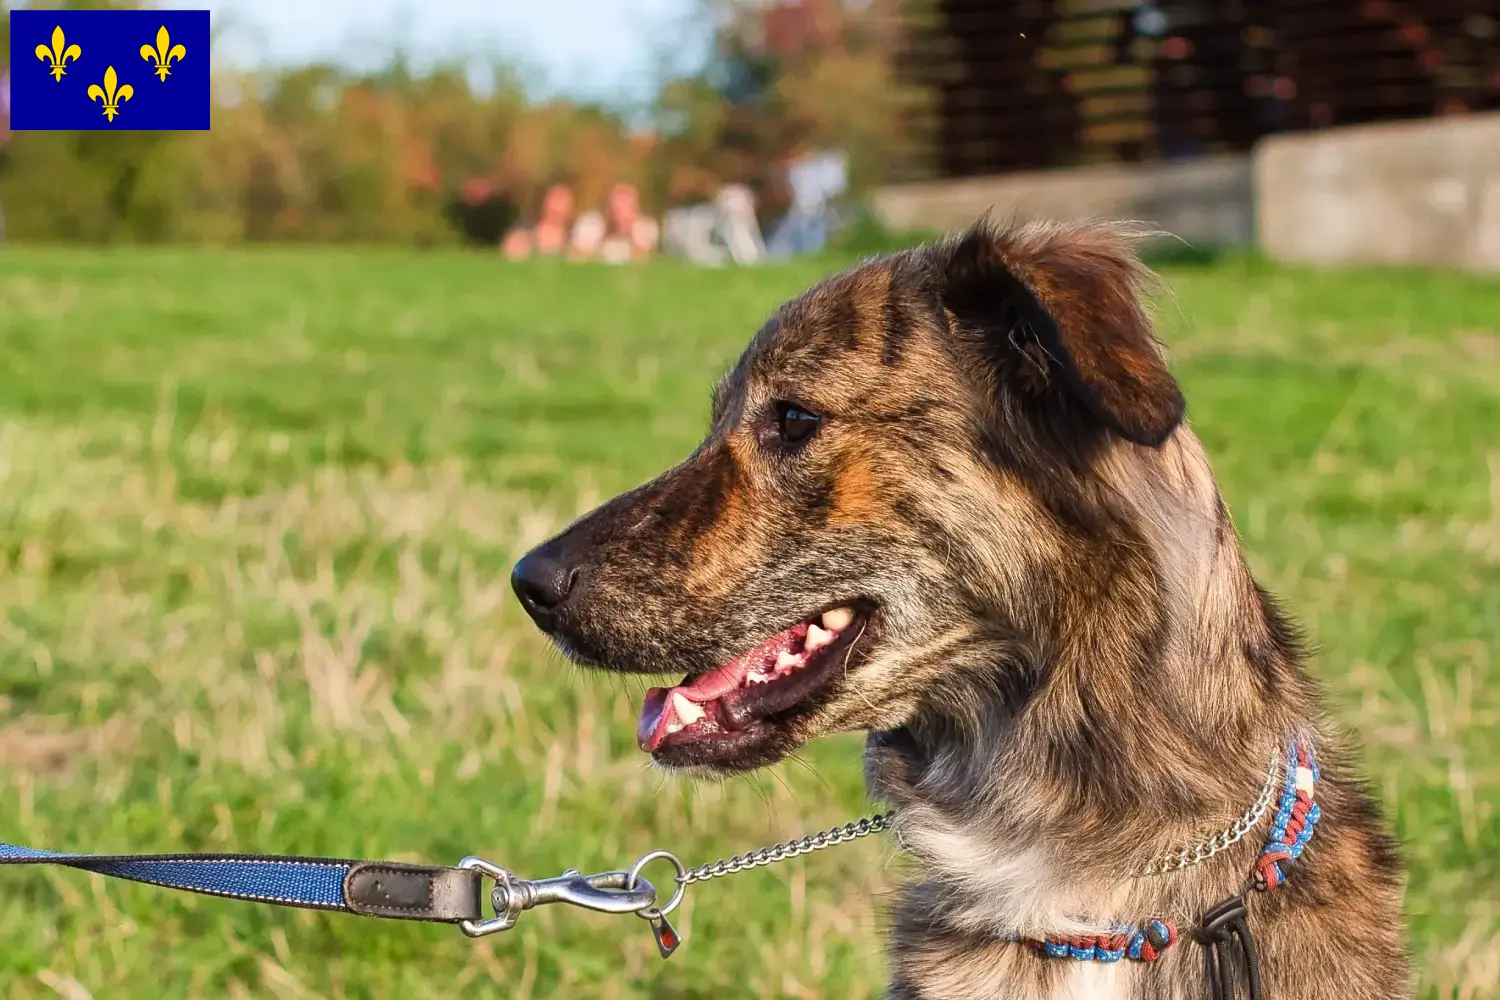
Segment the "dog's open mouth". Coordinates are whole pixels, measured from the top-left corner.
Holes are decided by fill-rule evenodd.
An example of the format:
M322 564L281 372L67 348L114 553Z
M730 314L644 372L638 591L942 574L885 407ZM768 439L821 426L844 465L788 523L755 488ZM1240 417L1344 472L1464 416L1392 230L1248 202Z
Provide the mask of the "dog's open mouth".
M648 690L638 728L638 744L647 753L711 741L732 741L758 727L764 727L792 713L850 667L855 644L866 631L869 612L856 604L839 606L767 638L752 649L710 671L683 680L678 686Z

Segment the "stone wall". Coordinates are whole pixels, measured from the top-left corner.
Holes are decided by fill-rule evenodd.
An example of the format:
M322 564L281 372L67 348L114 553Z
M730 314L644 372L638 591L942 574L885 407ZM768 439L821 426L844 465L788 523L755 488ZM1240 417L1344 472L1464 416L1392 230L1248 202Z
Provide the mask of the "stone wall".
M1259 240L1268 254L1276 259L1321 264L1371 263L1441 265L1480 270L1500 270L1500 113L1345 128L1266 139L1255 150L1255 185Z
M894 186L877 190L870 201L873 213L885 226L899 231L917 228L951 230L964 227L990 208L997 218L1023 220L1101 218L1147 222L1196 246L1211 247L1249 243L1254 240L1253 180L1250 156L1230 155L1155 164L1109 165Z
M1257 243L1274 259L1315 264L1389 263L1433 265L1500 271L1500 112L1283 135L1262 141L1251 154L1146 165L1112 165L886 187L874 193L871 206L877 218L893 229L928 228L950 230L963 227L987 209L1000 218L1101 218L1145 221L1202 248Z

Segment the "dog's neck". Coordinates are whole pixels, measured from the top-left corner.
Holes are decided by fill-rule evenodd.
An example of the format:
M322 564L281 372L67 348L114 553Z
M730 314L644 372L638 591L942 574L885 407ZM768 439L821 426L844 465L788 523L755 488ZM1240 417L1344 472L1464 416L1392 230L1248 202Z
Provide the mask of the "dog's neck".
M989 902L981 909L1023 931L1052 932L1086 904L1140 905L1143 893L1131 876L1155 856L1230 825L1255 800L1265 781L1268 755L1306 725L1311 709L1295 643L1274 607L1252 579L1195 440L1187 439L1163 452L1155 466L1119 463L1112 469L1118 493L1135 500L1146 544L1157 556L1145 575L1101 588L1083 620L1061 623L1047 651L1032 650L978 672L960 698L923 705L902 730L871 736L866 770L873 793L896 806L904 840L917 860L944 884L970 889ZM1025 691L995 677L1029 676ZM1115 622L1117 628L1102 634L1097 621ZM1227 885L1245 873L1229 872Z

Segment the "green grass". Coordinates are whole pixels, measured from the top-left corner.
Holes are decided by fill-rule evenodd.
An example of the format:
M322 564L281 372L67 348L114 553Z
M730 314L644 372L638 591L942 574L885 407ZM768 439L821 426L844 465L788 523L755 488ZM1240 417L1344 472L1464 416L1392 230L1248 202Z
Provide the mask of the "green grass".
M705 427L709 387L768 310L833 266L827 261L756 271L506 265L489 257L350 250L242 252L0 250L0 838L57 850L278 852L450 862L476 852L532 877L617 867L658 846L697 863L861 814L857 737L817 745L807 760L755 781L691 788L648 772L632 743L638 685L574 671L547 650L510 599L505 574L517 555L575 514L686 454ZM1500 284L1430 272L1309 272L1234 259L1167 272L1178 293L1163 320L1192 409L1259 574L1310 626L1323 651L1316 665L1339 715L1368 741L1368 768L1402 839L1412 874L1407 907L1426 992L1443 997L1500 996L1500 427ZM643 921L551 907L526 914L514 932L474 942L448 927L389 923L194 897L64 871L0 871L0 993L7 997L727 997L872 997L882 981L879 899L894 879L889 846L876 839L694 889L679 915L688 946L663 965Z

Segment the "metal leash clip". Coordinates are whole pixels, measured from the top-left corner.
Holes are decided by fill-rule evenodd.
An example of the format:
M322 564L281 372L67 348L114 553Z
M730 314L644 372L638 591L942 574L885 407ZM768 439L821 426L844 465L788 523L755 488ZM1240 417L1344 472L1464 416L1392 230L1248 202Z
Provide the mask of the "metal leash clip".
M571 869L556 877L537 880L522 879L508 870L483 859L471 856L462 860L458 867L478 871L495 880L490 900L496 916L487 920L461 922L460 927L469 937L479 937L513 928L522 911L553 903L566 903L599 912L619 914L636 913L652 908L657 898L656 888L649 881L632 872L616 871L587 875Z
M661 956L666 959L681 943L681 938L665 917L681 902L686 886L686 870L681 861L668 851L653 851L643 856L627 871L613 871L587 875L571 869L556 877L538 880L521 879L508 870L483 859L471 856L463 859L458 867L477 871L495 880L490 899L496 916L487 920L461 922L460 927L466 935L476 938L512 928L523 911L542 905L561 902L600 912L619 914L634 913L649 922ZM658 908L656 887L640 873L647 863L660 859L669 860L677 872L675 891L668 903Z
M891 828L894 814L884 813L734 857L688 869L674 853L664 850L650 851L638 858L629 870L585 876L572 869L557 877L534 881L520 879L507 870L477 857L466 857L458 867L478 871L496 881L491 896L495 917L487 920L460 922L463 932L473 938L512 928L521 911L548 903L565 902L600 912L636 914L650 924L661 958L668 958L684 940L666 918L682 901L688 885L782 861L847 842ZM667 861L674 869L675 891L665 904L658 907L655 887L641 875L642 870L653 861Z

